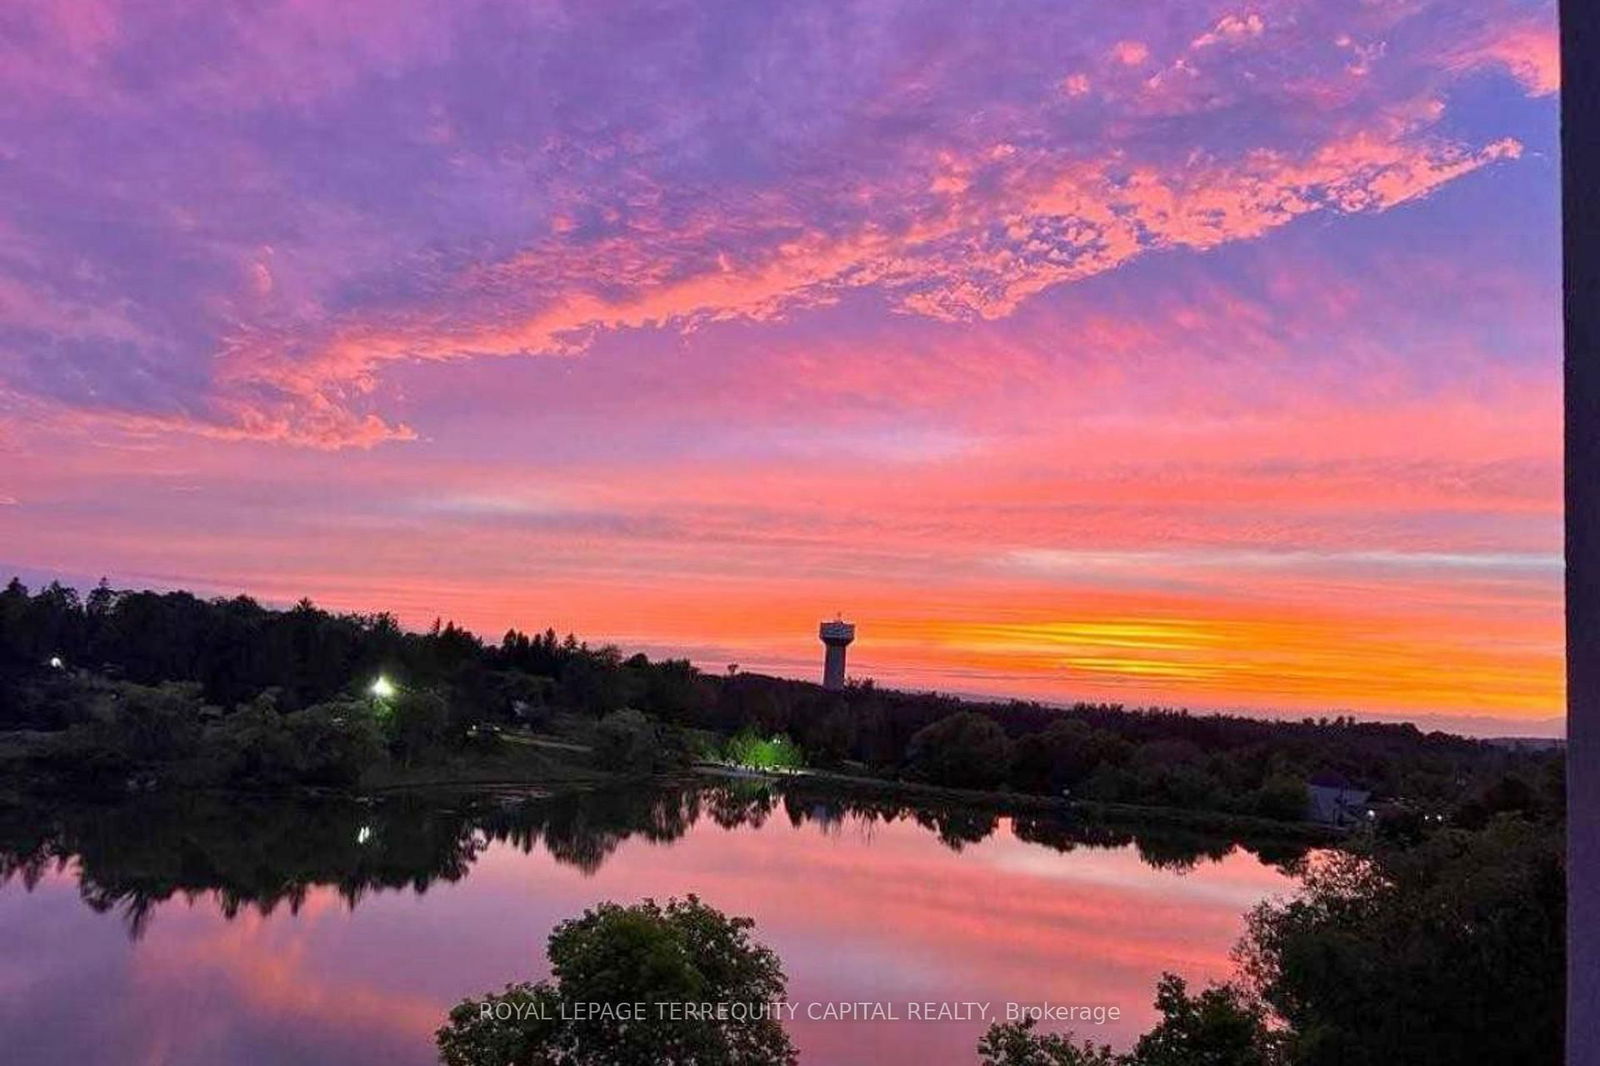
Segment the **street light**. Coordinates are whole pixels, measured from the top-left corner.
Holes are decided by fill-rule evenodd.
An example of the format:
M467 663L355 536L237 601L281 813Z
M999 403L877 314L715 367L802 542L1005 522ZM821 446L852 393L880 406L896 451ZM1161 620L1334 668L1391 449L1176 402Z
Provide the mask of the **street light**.
M394 684L385 676L380 675L370 684L369 691L372 696L379 699L387 699L393 697L397 690Z

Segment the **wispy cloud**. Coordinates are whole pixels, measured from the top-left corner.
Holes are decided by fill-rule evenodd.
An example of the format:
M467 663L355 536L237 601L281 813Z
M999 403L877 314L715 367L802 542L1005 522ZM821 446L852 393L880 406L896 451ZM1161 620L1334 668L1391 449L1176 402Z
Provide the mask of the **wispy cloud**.
M1547 93L1554 30L1544 9L1454 15L1454 5L1272 4L1249 10L1187 5L1080 27L1065 10L1019 11L1013 24L970 34L959 5L866 14L810 5L712 43L713 11L685 8L664 40L632 33L627 17L597 21L494 3L441 5L415 0L367 21L284 3L233 20L216 4L166 13L119 4L37 5L19 16L32 43L0 80L29 106L7 116L12 202L11 241L0 249L0 331L11 386L61 409L117 420L136 433L180 431L336 448L417 438L396 415L387 373L398 364L584 352L598 334L790 317L865 290L891 309L953 321L1006 317L1040 292L1116 270L1151 252L1248 242L1307 215L1384 212L1522 151L1515 136L1473 137L1456 132L1448 103L1453 81L1496 67ZM1421 37L1430 47L1389 55L1348 95L1307 97L1303 85L1352 83L1344 42ZM768 70L760 113L734 109L723 86L748 69ZM1295 77L1267 76L1234 46L1260 40ZM906 31L911 18L946 24L941 46ZM186 43L153 56L141 44L155 36ZM996 96L989 75L998 65L1015 83ZM1078 104L1062 99L1062 77L1082 87ZM1063 51L1054 42L1068 28L1084 42ZM560 91L560 109L532 105Z

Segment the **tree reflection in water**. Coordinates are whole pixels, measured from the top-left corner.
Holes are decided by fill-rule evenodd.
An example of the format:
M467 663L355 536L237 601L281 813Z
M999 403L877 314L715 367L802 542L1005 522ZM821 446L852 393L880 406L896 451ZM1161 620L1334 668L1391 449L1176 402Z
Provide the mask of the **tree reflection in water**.
M120 911L133 938L141 936L158 905L173 897L212 896L229 919L249 908L266 915L283 905L296 912L314 887L332 886L352 908L369 892L410 888L419 894L436 882L462 880L490 844L506 844L527 853L542 847L553 859L592 875L630 837L661 844L675 842L704 819L724 830L758 829L779 811L791 825L870 834L874 826L907 820L932 832L945 846L958 851L992 836L1008 817L995 811L849 799L761 781L738 781L710 786L592 791L550 797L497 793L357 798L194 795L149 797L113 805L53 801L0 803L0 885L16 880L31 890L51 869L73 872L85 903L98 912ZM1019 841L1060 851L1133 847L1149 866L1182 872L1223 858L1239 846L1292 873L1305 854L1306 846L1177 830L1112 827L1055 816L1019 815L1009 818L1010 831Z

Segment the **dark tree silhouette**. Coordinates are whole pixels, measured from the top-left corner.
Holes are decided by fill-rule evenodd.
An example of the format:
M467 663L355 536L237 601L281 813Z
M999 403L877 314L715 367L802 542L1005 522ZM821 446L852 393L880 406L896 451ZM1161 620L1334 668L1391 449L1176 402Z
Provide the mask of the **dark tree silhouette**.
M786 982L777 955L750 937L754 923L748 918L727 916L691 896L661 904L648 900L628 907L608 902L558 926L549 938L548 953L554 976L547 982L509 986L502 992L457 1005L436 1037L445 1066L528 1066L559 1063L574 1066L657 1066L663 1062L704 1066L788 1066L798 1060L774 1005L784 997Z

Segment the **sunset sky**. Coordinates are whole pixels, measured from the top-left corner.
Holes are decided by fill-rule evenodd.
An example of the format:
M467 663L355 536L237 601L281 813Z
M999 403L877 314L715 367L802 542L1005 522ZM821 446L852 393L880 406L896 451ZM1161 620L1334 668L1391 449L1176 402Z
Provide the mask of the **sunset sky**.
M25 577L192 589L460 622L495 639L511 624L804 677L820 671L816 623L840 610L860 626L851 672L886 684L960 692L1329 714L1348 711L1547 732L1562 704L1557 54L1554 2L1419 0L653 3L432 0L13 0L0 9L0 566Z

